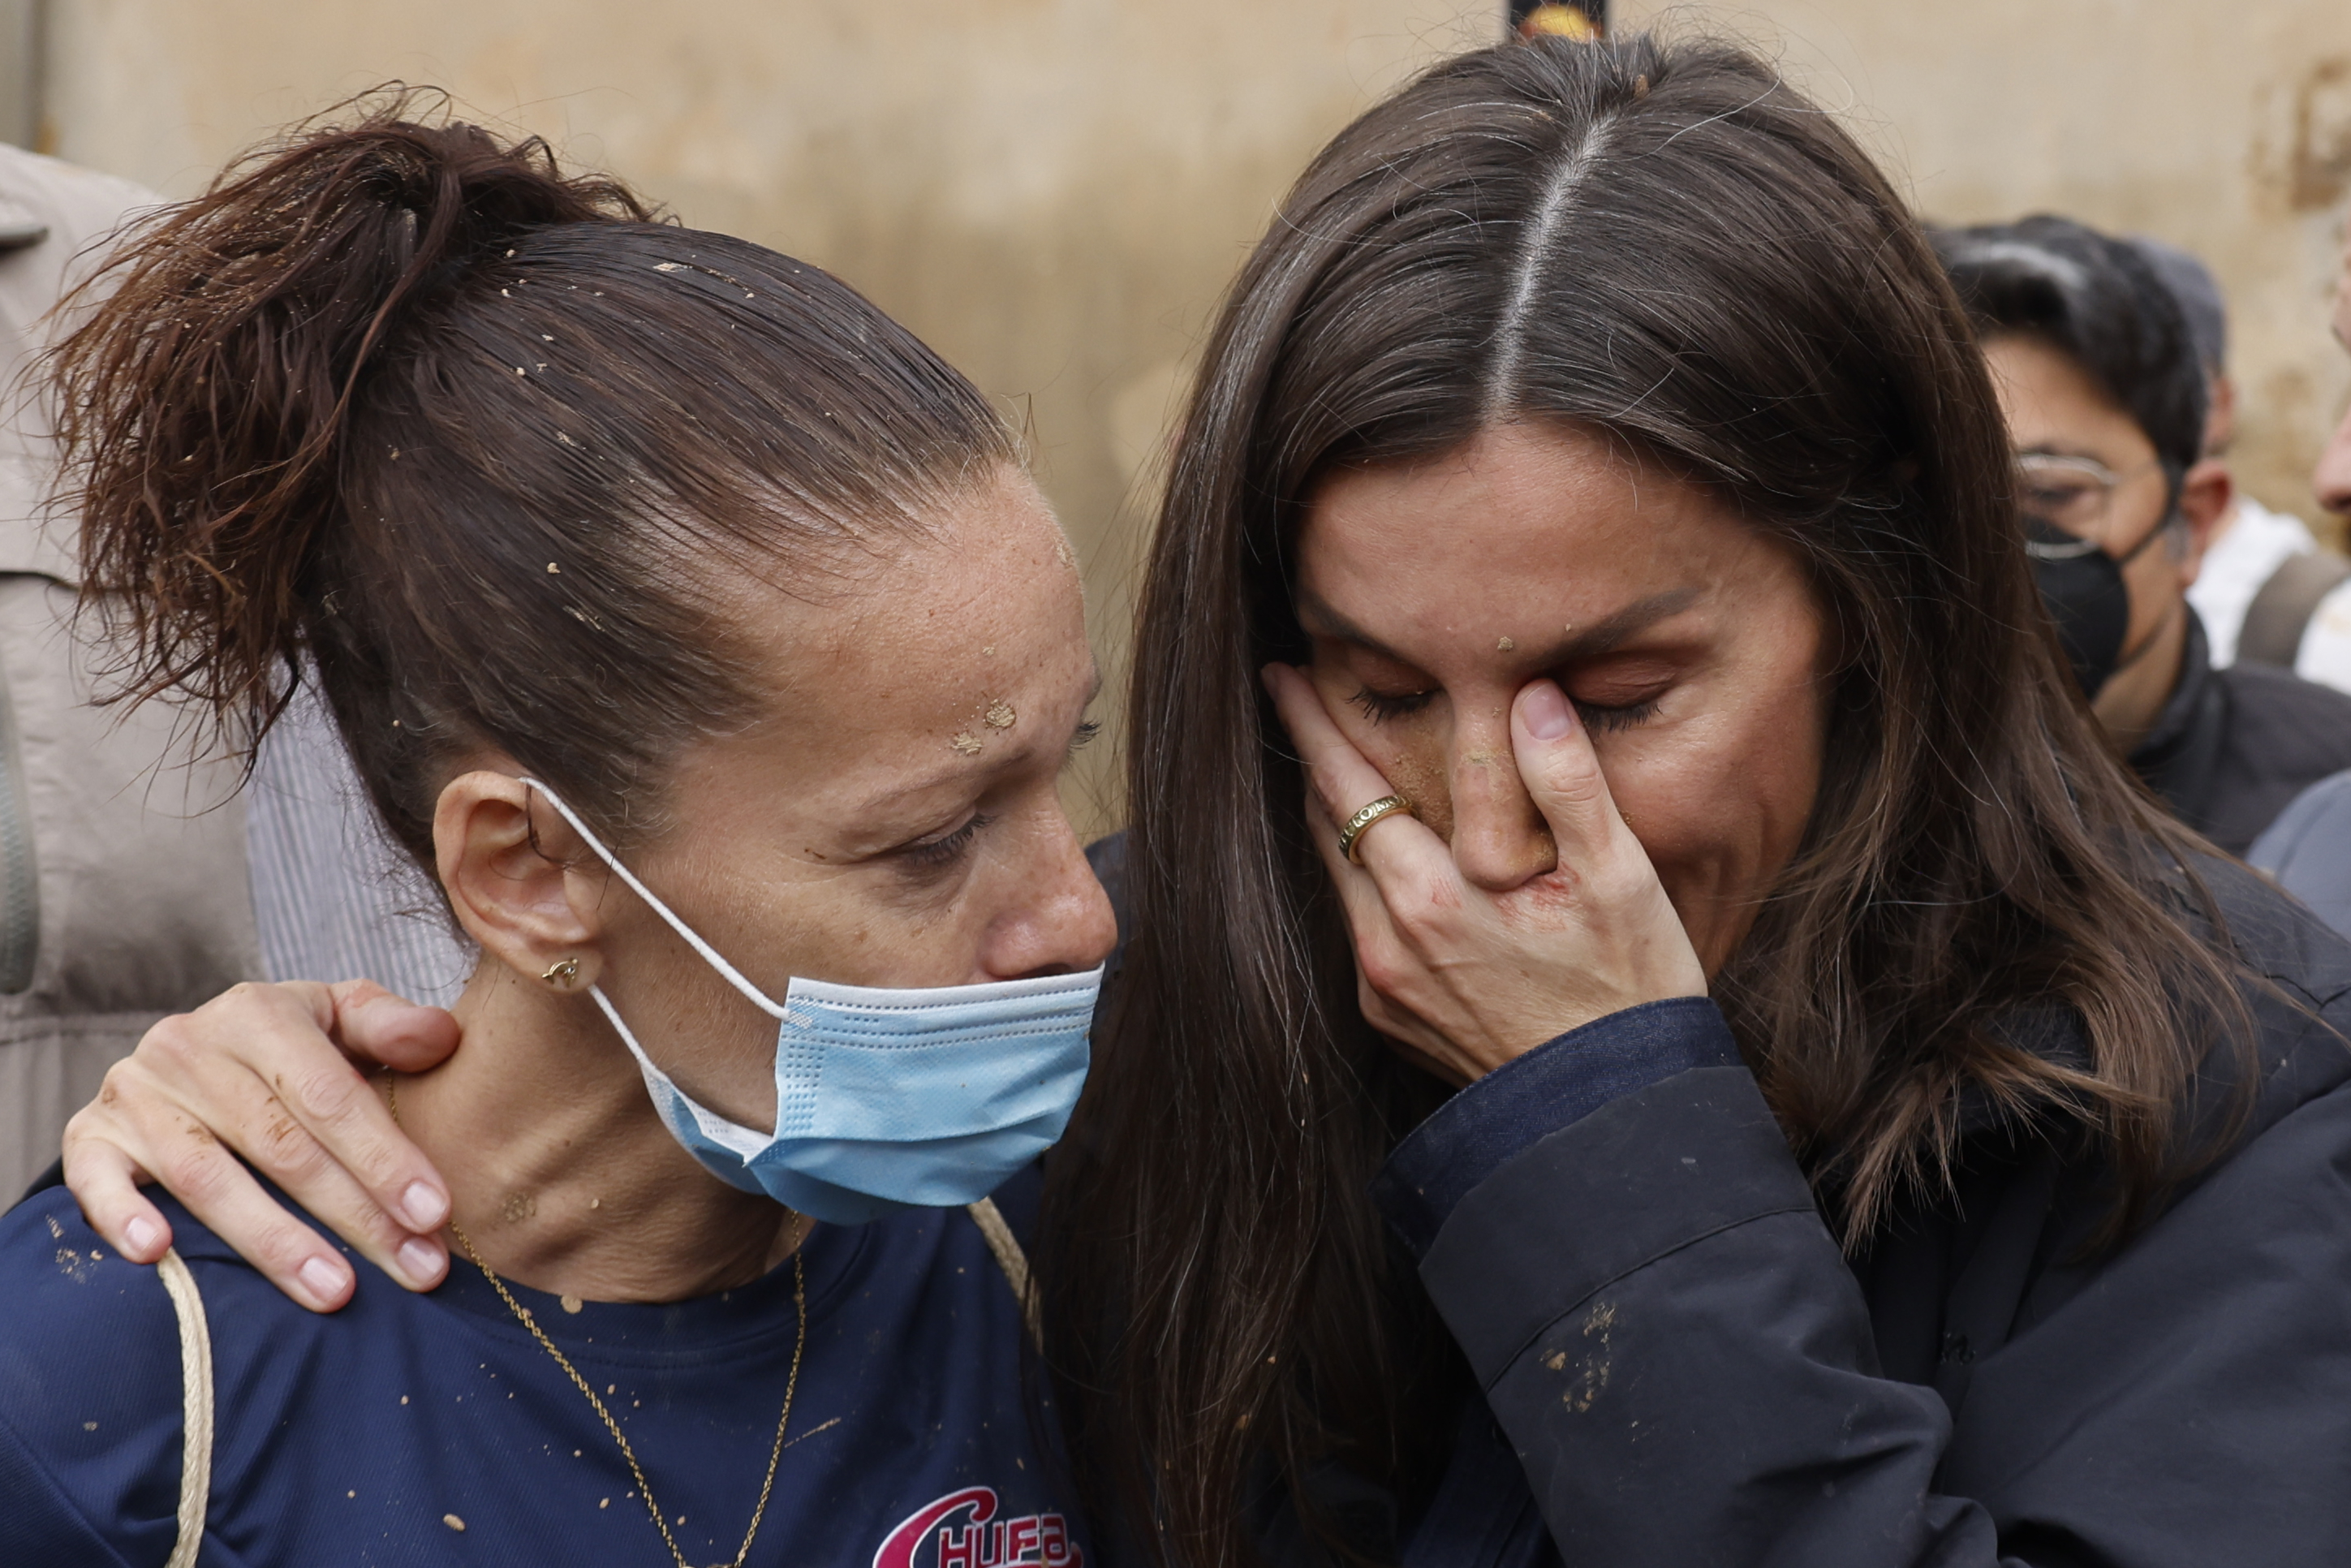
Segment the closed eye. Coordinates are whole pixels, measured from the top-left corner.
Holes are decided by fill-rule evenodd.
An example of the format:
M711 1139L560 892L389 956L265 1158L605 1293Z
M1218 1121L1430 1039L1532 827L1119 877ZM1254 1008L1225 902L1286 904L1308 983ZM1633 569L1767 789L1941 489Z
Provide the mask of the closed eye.
M1366 686L1360 689L1348 700L1365 715L1366 719L1375 726L1393 718L1408 716L1425 709L1437 695L1435 688L1407 694L1395 695L1377 693Z
M1657 708L1659 699L1653 697L1634 703L1610 706L1571 698L1582 721L1593 732L1611 732L1631 728L1653 717ZM1375 726L1393 718L1406 717L1425 710L1437 694L1434 689L1399 695L1383 694L1362 686L1349 700Z
M1653 697L1637 703L1617 706L1604 706L1580 701L1573 703L1579 716L1589 729L1595 732L1608 732L1631 728L1654 716L1658 706L1658 699Z
M911 873L921 873L943 871L961 859L978 834L995 820L987 814L976 812L959 827L941 836L906 845L895 852L895 856Z

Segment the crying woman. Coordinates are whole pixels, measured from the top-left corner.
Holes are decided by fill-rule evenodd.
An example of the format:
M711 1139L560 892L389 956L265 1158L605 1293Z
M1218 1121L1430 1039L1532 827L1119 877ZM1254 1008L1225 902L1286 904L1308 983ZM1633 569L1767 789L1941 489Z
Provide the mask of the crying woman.
M404 99L256 154L121 251L55 366L72 505L85 517L86 576L120 628L131 695L190 695L249 749L301 680L319 685L390 835L434 875L481 959L456 1009L472 1047L432 1071L379 1081L395 1116L452 1183L447 1282L417 1294L367 1267L340 1313L306 1312L172 1206L172 1253L149 1270L102 1249L60 1190L0 1221L0 1562L141 1564L387 1563L1079 1563L1088 1553L1023 1397L1025 1170L1061 1133L1085 1072L1086 1031L1113 923L1055 789L1096 685L1070 550L998 419L973 386L865 300L823 272L738 240L655 223L624 189L559 173L543 147L415 120Z

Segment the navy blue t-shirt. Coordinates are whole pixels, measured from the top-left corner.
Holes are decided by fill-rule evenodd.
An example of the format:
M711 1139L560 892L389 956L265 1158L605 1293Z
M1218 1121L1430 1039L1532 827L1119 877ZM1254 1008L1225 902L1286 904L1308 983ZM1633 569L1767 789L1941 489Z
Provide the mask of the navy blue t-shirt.
M620 1452L588 1401L462 1257L435 1292L410 1293L358 1258L354 1301L325 1317L294 1305L177 1206L165 1200L177 1247L201 1288L214 1344L216 1430L203 1568L317 1568L329 1564L672 1563ZM1019 1306L973 1219L961 1210L925 1210L855 1228L819 1227L805 1248L809 1339L788 1439L751 1564L862 1568L1078 1568L1092 1556L1028 1415ZM176 1318L156 1271L116 1258L87 1227L68 1193L51 1189L0 1218L0 1564L162 1565L173 1547L182 1467L183 1385ZM622 1424L689 1563L731 1563L757 1503L797 1336L789 1262L744 1289L671 1305L582 1304L511 1286ZM1016 1218L1035 1201L1033 1169L998 1199Z

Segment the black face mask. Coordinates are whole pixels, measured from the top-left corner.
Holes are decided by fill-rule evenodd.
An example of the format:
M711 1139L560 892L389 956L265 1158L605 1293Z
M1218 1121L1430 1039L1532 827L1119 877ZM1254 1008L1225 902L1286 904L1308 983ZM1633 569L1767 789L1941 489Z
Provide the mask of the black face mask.
M2152 637L2126 657L2123 648L2132 605L2123 570L2170 528L2168 521L2155 528L2124 557L2118 559L2044 522L2027 518L2028 547L2042 600L2054 621L2062 645L2082 690L2094 700L2112 674L2152 643Z

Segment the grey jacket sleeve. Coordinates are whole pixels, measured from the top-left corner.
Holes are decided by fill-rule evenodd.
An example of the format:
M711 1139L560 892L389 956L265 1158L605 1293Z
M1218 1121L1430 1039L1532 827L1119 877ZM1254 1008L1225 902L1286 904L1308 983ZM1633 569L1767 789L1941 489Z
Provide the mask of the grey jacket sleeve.
M1880 1375L1870 1311L1750 1073L1741 1066L1702 1066L1636 1088L1521 1145L1451 1204L1422 1252L1421 1277L1471 1364L1564 1560L1611 1564L1967 1565L2340 1563L2351 1547L2351 1098L2341 1090L2312 1099L2267 1130L2047 1313L1974 1360L1958 1420L1937 1390ZM1425 1162L1475 1143L1445 1127L1400 1146L1382 1179L1382 1206L1447 1185ZM1439 1116L1500 1114L1505 1107L1464 1098Z

